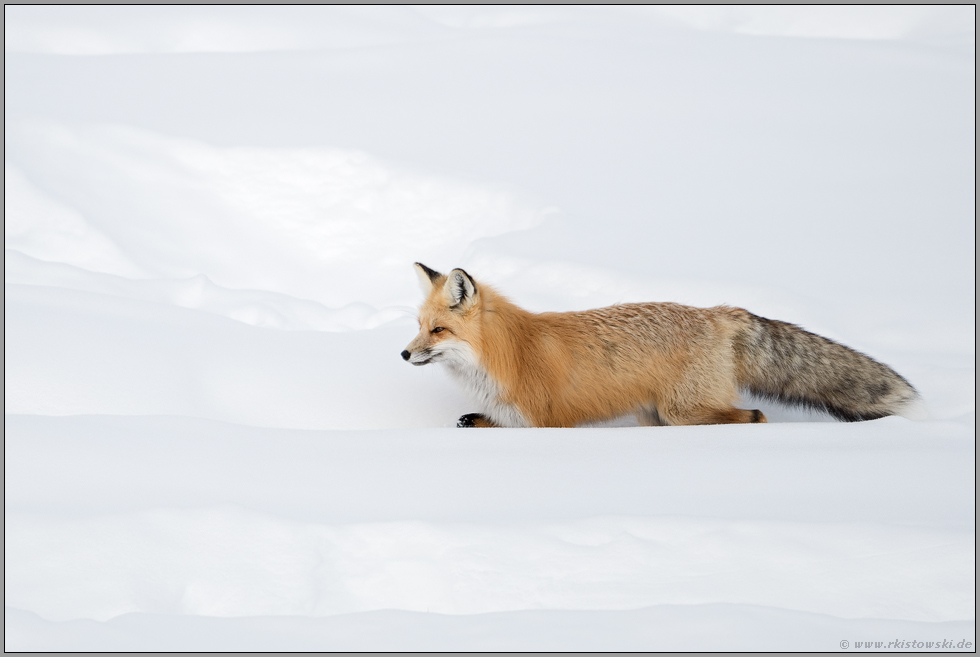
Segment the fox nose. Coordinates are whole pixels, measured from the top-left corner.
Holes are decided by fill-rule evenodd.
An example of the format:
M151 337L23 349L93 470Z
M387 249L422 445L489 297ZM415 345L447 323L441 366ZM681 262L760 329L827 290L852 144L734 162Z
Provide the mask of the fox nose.
M401 352L401 357L406 361L410 360L411 354L408 350L405 350Z

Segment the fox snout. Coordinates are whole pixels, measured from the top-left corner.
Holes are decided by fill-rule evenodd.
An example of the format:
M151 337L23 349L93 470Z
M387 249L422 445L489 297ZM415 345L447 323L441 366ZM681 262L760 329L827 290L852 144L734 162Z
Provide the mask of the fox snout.
M427 347L418 348L417 346L415 349L411 343L409 347L401 352L401 357L407 362L413 365L418 366L427 364L431 362L433 357L432 352Z

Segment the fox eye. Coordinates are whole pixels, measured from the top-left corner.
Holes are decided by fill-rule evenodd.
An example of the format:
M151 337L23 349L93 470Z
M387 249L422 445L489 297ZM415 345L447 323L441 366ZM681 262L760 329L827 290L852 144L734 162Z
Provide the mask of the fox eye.
M443 327L436 327L430 332L435 333L439 333L445 330L445 328Z

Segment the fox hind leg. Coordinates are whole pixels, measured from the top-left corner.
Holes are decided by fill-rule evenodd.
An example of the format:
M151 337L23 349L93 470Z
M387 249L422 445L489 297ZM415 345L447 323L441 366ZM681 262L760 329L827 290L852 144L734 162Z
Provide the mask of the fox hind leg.
M767 423L767 418L760 410L756 409L749 410L732 407L728 409L714 411L714 417L715 421L710 423L724 424L739 423Z
M701 408L674 410L668 419L670 424L687 425L728 424L745 423L767 423L767 418L759 409L748 410L730 406L726 408Z

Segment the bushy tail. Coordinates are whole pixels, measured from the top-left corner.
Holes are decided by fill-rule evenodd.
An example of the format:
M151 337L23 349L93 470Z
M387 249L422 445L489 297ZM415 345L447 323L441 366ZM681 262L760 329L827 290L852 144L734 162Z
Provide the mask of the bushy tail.
M825 411L843 421L871 420L894 414L906 415L921 402L918 393L905 379L889 367L857 351L788 323L764 318L749 314L750 321L735 343L739 384L757 396L784 403Z

